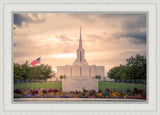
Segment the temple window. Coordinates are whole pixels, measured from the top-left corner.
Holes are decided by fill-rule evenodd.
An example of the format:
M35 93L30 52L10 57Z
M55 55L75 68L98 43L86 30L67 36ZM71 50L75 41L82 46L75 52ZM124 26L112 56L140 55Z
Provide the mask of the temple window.
M81 60L81 50L80 52L80 62Z

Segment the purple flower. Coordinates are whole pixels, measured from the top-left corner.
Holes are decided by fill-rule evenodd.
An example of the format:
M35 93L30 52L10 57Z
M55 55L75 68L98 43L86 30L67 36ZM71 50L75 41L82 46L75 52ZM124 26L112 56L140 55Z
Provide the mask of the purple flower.
M34 98L40 98L40 96L41 95L37 94L32 97Z
M30 98L34 95L30 94L26 94L25 96L26 98Z
M119 96L119 98L123 98L123 96Z
M68 98L68 96L59 96L63 98Z
M48 96L51 98L54 98L54 96L52 95Z
M53 96L56 98L60 98L60 96L58 95Z
M109 97L107 94L106 98L110 98Z
M44 98L48 98L50 96L45 94L43 97Z
M65 94L65 97L69 97L68 98L72 97L72 94Z
M17 94L18 99L19 98L22 98L23 97L22 94Z
M85 94L84 98L88 98L87 94L86 96Z

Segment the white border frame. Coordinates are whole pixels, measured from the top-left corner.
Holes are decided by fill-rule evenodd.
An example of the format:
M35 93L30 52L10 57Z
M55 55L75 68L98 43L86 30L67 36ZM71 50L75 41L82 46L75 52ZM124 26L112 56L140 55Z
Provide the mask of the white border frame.
M107 114L152 114L156 115L160 114L160 110L158 110L160 103L159 99L160 97L159 92L160 94L160 80L159 82L160 72L157 70L160 70L160 41L159 37L160 28L159 30L160 24L160 0L127 1L123 0L114 1L110 0L106 1L102 0L98 1L94 0L83 1L78 1L78 2L71 0L70 1L66 0L57 1L55 0L48 0L44 1L40 0L39 1L35 0L22 1L16 0L2 0L0 3L0 22L1 28L0 33L0 44L1 42L0 49L0 76L1 74L0 81L1 88L0 91L0 114L59 114ZM11 13L14 11L47 11L45 12L53 11L113 11L119 11L123 12L124 11L145 12L149 12L149 38L148 42L149 44L148 48L149 54L148 60L149 64L148 74L149 78L148 84L149 84L149 103L134 104L124 103L126 104L121 103L117 104L112 103L108 104L44 104L15 104L10 101L12 96L11 92L11 79L12 73L11 69L12 53L11 46L12 48L12 42L11 38L12 34L11 29Z

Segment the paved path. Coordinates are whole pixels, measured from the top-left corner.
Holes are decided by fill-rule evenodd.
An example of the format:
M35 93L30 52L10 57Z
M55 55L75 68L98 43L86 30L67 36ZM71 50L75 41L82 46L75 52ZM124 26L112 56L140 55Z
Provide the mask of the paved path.
M103 104L110 103L147 103L147 100L135 99L116 99L106 98L108 99L104 98L17 98L13 100L13 103L60 103L60 104L64 103L68 104L68 103L72 104L70 103L90 103L97 104L102 103L100 104L105 103Z

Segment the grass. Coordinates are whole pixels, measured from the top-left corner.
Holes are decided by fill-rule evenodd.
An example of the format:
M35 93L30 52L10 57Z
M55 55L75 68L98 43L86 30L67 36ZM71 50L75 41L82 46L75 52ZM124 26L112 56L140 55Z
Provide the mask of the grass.
M19 89L27 87L30 87L30 89L38 89L40 87L45 88L56 89L61 90L62 86L62 82L60 81L57 81L53 82L44 82L40 83L42 82L34 83L18 83L14 84L14 89Z
M99 90L104 90L102 89L107 88L113 90L113 89L120 90L128 90L126 89L133 90L134 88L143 89L145 92L146 90L146 86L145 84L141 84L125 83L109 82L99 82ZM34 83L18 83L14 84L14 89L19 89L27 87L30 87L32 89L38 89L39 87L46 88L56 89L61 90L62 88L62 82L60 81L56 81L54 82L50 82Z
M146 85L144 84L139 84L129 83L125 83L111 82L99 82L99 90L104 90L102 89L106 88L113 90L115 89L118 90L128 90L126 89L133 90L134 88L143 89L145 92L146 90Z

